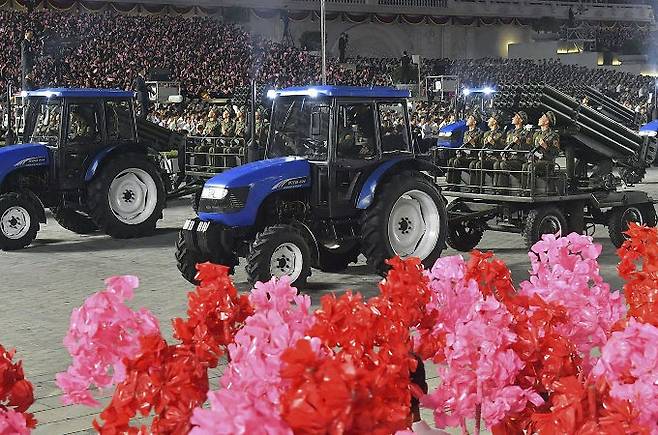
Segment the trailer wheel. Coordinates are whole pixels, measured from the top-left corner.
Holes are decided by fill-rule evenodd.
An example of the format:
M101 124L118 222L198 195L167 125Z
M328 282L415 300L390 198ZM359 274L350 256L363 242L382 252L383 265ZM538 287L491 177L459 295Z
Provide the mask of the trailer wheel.
M319 256L318 267L321 271L329 273L335 273L343 271L347 268L350 263L356 262L360 253L360 247L358 243L347 247L341 247L334 249L329 249L323 246L320 246L319 251Z
M525 226L523 230L523 235L526 245L527 250L530 251L532 246L541 239L542 235L547 234L556 234L560 236L565 235L568 227L564 213L559 208L551 206L547 206L531 210L527 216Z
M468 252L477 246L483 237L484 232L480 220L457 222L451 222L448 219L447 244L454 249L463 252ZM448 216L452 212L469 212L471 211L467 204L460 200L455 200L447 206Z
M162 216L166 195L163 182L157 169L148 159L141 155L132 153L127 153L112 158L95 178L88 184L88 202L91 217L101 230L115 238L131 238L149 235L155 231L156 223Z
M83 213L68 207L56 207L51 209L54 218L61 227L78 234L90 234L98 231L98 228L91 218Z
M624 241L629 238L623 233L628 230L628 226L630 222L634 222L640 225L646 225L652 227L656 226L657 216L653 204L647 203L643 204L636 204L629 206L623 206L613 207L610 213L608 221L608 230L610 239L617 248L621 247Z
M369 266L383 276L388 270L385 260L397 255L402 258L413 257L420 258L425 267L431 267L444 249L447 226L447 216L445 203L437 187L429 180L417 172L403 172L392 177L379 188L373 204L366 211L363 222L362 247Z
M31 199L18 193L12 192L0 195L0 250L8 251L21 249L30 245L35 238L40 228L38 213Z
M246 270L249 281L253 284L258 281L265 282L274 277L290 276L291 285L297 288L302 289L311 273L311 251L303 234L296 227L289 225L274 225L265 228L262 232L257 234L247 256Z

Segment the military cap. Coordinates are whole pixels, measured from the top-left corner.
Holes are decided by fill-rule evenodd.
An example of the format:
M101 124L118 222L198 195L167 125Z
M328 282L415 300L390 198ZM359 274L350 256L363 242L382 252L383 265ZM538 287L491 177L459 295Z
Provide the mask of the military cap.
M524 125L528 123L528 118L529 120L528 114L524 111L519 111L514 114L517 115L521 118L522 122Z
M477 111L475 110L468 114L469 118L470 116L474 117L475 120L477 124L479 124L483 121L482 120L480 113Z
M548 119L550 123L551 126L554 126L556 123L556 118L554 112L549 110L550 111L545 112L544 114Z

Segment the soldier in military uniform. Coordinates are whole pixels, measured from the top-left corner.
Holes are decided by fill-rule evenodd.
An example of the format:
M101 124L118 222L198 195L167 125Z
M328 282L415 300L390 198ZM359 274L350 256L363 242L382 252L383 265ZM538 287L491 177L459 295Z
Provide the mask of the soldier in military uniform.
M531 170L534 169L536 176L547 176L555 165L555 159L558 155L560 151L560 140L559 135L554 128L556 121L555 115L552 111L548 111L540 117L538 122L539 130L535 132L533 139L534 148L530 158L532 159L523 165L522 187L526 189L530 187Z
M245 117L245 113L243 109L237 112L237 118L234 124L234 133L235 137L240 138L246 138L246 129L247 125Z
M231 114L230 109L226 108L223 113L222 121L220 123L220 129L222 137L230 138L234 137L235 133L235 124L231 118Z
M216 137L220 135L220 126L217 120L217 115L215 111L211 110L208 115L208 120L205 124L203 131L204 136Z
M502 150L505 146L504 134L500 128L501 118L499 114L492 114L487 122L489 130L482 135L482 148L494 150ZM489 152L485 152L478 159L470 163L469 168L472 169L471 174L471 184L476 185L480 184L481 169L494 169L500 159L500 154Z
M474 151L469 151L469 149L476 149L481 147L482 136L482 132L478 127L480 120L480 115L473 111L468 117L466 121L467 130L464 134L461 148L457 152L456 156L448 161L449 168L447 174L447 182L457 184L461 182L461 174L462 168L469 168L471 163L475 161L477 157Z
M506 150L510 150L510 152L503 153L501 160L493 167L504 172L498 172L498 176L495 180L495 185L501 187L509 187L509 181L510 171L520 171L527 160L527 153L531 150L532 140L532 135L524 127L528 122L528 117L527 113L523 111L518 111L512 118L512 122L514 129L508 132L506 138Z

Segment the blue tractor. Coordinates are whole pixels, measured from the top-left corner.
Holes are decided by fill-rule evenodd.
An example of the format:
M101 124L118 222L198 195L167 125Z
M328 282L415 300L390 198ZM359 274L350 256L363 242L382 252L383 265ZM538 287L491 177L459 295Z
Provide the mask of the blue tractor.
M334 86L288 88L268 93L273 102L270 131L264 160L254 162L223 172L206 182L199 201L197 217L186 221L177 241L176 257L179 269L186 279L195 283L196 263L208 261L234 267L240 258L246 258L246 271L251 282L268 280L273 276L290 276L292 283L299 288L303 288L313 268L333 273L343 270L362 253L373 268L381 274L386 270L385 260L396 255L403 257L419 257L425 265L431 265L444 249L447 228L445 200L435 182L436 167L415 157L411 140L407 108L408 92L384 87L367 88Z
M153 150L138 137L131 92L117 90L52 88L23 92L24 119L21 137L23 143L0 147L0 250L14 250L26 247L35 239L41 223L46 221L45 208L50 208L55 219L64 227L78 233L88 233L100 230L115 238L131 238L151 234L162 214L166 198L164 183Z

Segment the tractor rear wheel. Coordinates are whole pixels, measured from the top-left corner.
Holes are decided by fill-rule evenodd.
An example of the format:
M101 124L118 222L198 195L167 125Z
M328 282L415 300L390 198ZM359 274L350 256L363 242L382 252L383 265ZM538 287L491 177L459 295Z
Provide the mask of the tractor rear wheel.
M132 238L150 235L155 231L156 223L162 216L166 195L163 182L155 165L142 155L131 153L119 155L111 159L88 185L88 204L92 220L105 233L115 238Z
M308 243L301 231L291 225L280 224L267 227L261 232L257 234L255 239L250 248L247 258L246 270L248 275L249 281L253 284L258 281L265 282L274 277L290 276L291 286L302 289L311 273L311 253Z
M90 234L98 231L98 227L94 223L90 217L83 213L74 209L66 207L56 207L51 209L54 218L58 223L59 225L68 230L78 234Z
M638 204L627 206L620 206L612 208L608 220L608 230L610 239L615 247L619 248L628 237L624 233L628 228L630 222L634 222L640 225L646 225L652 227L656 226L657 220L656 212L654 206L650 202L645 204Z
M0 195L0 250L8 251L21 249L30 245L35 238L40 228L39 219L35 206L31 199L18 193L11 192Z
M425 267L431 267L439 256L445 246L447 219L445 204L437 187L419 172L407 171L391 177L378 190L374 202L364 215L362 239L362 250L367 258L368 265L383 276L388 270L385 260L395 256L420 258Z

